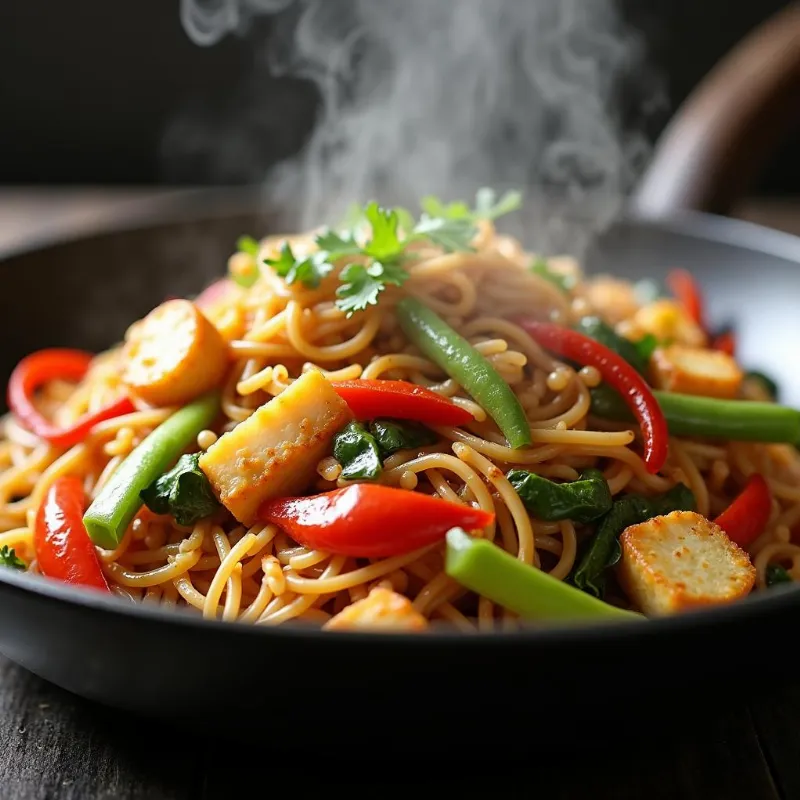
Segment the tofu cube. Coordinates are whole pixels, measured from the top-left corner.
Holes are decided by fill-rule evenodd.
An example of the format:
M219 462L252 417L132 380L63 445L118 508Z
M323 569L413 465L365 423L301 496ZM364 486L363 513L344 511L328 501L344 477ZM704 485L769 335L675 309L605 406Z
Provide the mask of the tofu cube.
M620 584L637 607L649 616L663 616L705 606L731 603L748 595L754 586L756 571L747 554L727 537L719 526L694 512L677 511L627 528L621 536L622 557L617 569Z
M266 500L301 493L313 479L318 461L328 453L333 436L354 417L349 407L320 372L315 370L303 375L280 394L256 410L252 415L222 436L199 458L199 466L208 478L221 503L244 525L254 524L258 507Z
M665 341L693 347L703 347L707 344L705 332L685 311L677 302L667 299L660 299L638 308L631 321L632 329L636 331L639 336L649 333L653 335L660 341Z
M656 349L651 360L651 366L653 382L657 387L671 392L705 396L726 399L732 399L738 396L744 375L734 358L722 351L676 345Z
M384 629L388 631L421 631L426 629L428 625L427 621L413 606L409 599L386 588L375 587L367 597L348 606L325 623L324 627L329 630L377 630Z

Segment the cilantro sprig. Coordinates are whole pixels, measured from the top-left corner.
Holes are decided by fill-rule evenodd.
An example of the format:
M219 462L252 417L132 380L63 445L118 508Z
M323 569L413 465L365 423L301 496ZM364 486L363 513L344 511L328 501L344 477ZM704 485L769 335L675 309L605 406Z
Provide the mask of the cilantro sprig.
M298 281L308 288L315 288L334 271L337 262L355 256L359 258L346 264L339 274L340 285L336 289L336 306L350 316L378 303L380 295L390 286L400 286L410 277L404 265L414 256L406 250L412 242L429 241L449 252L472 251L471 242L477 232L476 223L481 219L494 219L521 207L521 193L509 192L499 198L492 189L481 189L477 194L474 210L461 202L446 204L431 195L421 201L422 214L417 222L409 211L401 207L384 208L374 201L349 210L344 230L324 229L315 236L316 251L308 255L296 255L288 242L284 244L278 257L263 261L290 285ZM361 245L357 240L355 231L365 222L371 231L369 239Z
M0 566L2 566L22 571L27 569L26 563L16 555L16 552L14 548L9 549L8 545L4 545L0 550Z

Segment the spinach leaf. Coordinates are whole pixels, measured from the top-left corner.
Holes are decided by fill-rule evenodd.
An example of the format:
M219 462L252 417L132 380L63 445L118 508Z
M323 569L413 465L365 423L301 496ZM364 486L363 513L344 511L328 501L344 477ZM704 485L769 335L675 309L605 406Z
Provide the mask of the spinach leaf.
M786 569L782 566L777 564L771 564L767 566L765 577L765 582L768 587L784 583L790 583L794 581Z
M340 431L336 435L334 439L333 452L336 459L342 467L341 477L346 480L376 480L382 472L382 459L376 440L359 422L350 422Z
M643 522L653 517L667 514L677 510L693 511L696 506L694 495L684 484L678 484L660 497L649 498L639 495L628 495L614 502L610 511L601 521L594 536L592 537L571 577L573 584L578 588L597 597L603 597L605 590L606 571L620 560L621 552L618 538L627 527Z
M648 335L638 342L631 341L619 335L607 324L598 317L583 317L575 327L578 331L600 343L619 355L641 374L646 375L649 360L658 343L654 336Z
M205 475L199 467L198 463L201 453L182 455L173 468L162 475L140 493L141 498L150 510L157 514L171 514L179 525L188 526L214 513L220 506Z
M370 424L370 432L384 457L388 456L400 450L418 448L435 443L437 439L436 435L429 429L420 423L405 420L401 421L390 419L377 419Z
M590 522L607 513L612 508L612 495L602 472L596 469L588 469L581 476L579 480L562 483L556 483L534 473L519 469L513 469L507 473L507 477L526 507L533 515L542 520L552 521L568 519L582 523Z
M779 394L779 387L775 381L764 373L756 371L749 371L744 375L744 380L755 381L759 382L773 401L777 401Z

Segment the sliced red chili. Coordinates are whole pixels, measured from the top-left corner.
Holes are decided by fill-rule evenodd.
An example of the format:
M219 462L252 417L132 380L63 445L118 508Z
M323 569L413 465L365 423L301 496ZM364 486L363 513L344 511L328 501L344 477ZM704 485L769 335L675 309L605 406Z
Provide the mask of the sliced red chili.
M724 512L716 518L715 522L723 529L731 540L742 547L747 547L764 531L771 515L772 505L772 494L766 481L761 474L755 473L748 478L744 488Z
M604 382L618 391L640 424L644 441L644 462L649 472L655 474L663 467L668 453L668 434L666 421L659 405L648 385L640 374L620 356L602 344L578 332L558 325L526 319L516 321L535 341L548 350L583 366L593 366L598 370Z
M386 417L415 420L419 422L436 425L459 426L472 421L473 417L471 413L448 399L424 387L408 382L396 380L379 380L357 379L355 380L332 382L334 389L347 404L358 419L365 420Z
M40 413L33 402L34 393L47 382L58 379L77 382L85 376L93 358L92 354L80 350L56 348L41 350L22 359L13 372L9 380L7 396L8 406L22 425L39 437L58 447L70 447L83 440L90 430L100 422L134 411L135 407L126 396L95 412L85 414L72 425L65 428L54 424Z

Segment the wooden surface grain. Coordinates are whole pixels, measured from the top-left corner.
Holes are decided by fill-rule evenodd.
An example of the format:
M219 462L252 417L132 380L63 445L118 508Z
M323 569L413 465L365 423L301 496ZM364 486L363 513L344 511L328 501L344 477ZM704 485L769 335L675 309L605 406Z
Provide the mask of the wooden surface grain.
M447 743L439 759L420 760L409 741L409 751L384 762L363 762L355 752L350 763L327 763L310 757L302 742L277 753L268 725L263 741L238 744L219 737L202 736L97 706L50 685L0 656L0 800L185 800L265 796L279 791L303 798L327 792L349 792L351 796L411 797L473 796L476 791L504 798L623 800L793 800L800 797L800 685L773 691L750 702L746 685L731 709L721 716L699 711L680 733L656 737L655 730L635 732L636 746L603 741L602 724L597 727L598 747L577 751L565 742L560 756L533 752L509 759L500 743L506 736L524 736L524 732L465 731L464 741ZM73 230L121 215L130 204L146 202L149 190L82 190L0 189L0 249L20 245L31 232ZM800 204L750 202L740 216L800 233Z
M16 800L88 800L181 800L246 796L290 778L300 797L312 797L329 790L393 796L389 789L402 788L404 796L465 795L470 788L489 787L494 797L572 800L579 798L649 800L784 800L800 797L796 756L799 738L795 721L800 711L800 686L751 708L741 704L721 717L688 719L684 735L659 739L646 730L636 750L602 743L602 727L598 727L598 751L575 751L565 742L563 758L532 752L527 758L504 758L503 748L485 750L481 735L470 735L444 749L441 758L430 762L414 757L413 742L399 760L364 764L354 752L352 762L329 764L311 758L303 744L277 755L265 727L265 741L239 745L220 738L195 736L155 721L138 719L82 700L49 684L0 657L0 797Z

